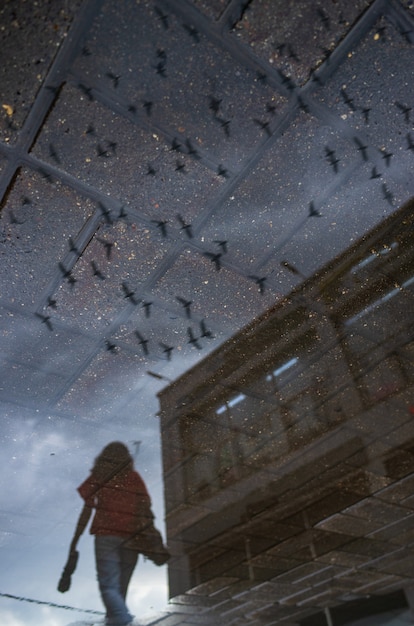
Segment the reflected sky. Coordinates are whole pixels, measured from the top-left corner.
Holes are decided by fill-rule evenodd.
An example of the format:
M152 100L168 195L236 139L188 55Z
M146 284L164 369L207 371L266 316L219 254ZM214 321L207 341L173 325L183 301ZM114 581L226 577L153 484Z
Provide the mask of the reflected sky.
M30 7L13 0L0 10L0 388L2 463L0 519L1 580L0 621L7 626L35 625L62 626L83 616L52 605L62 604L102 612L95 576L91 537L82 537L80 561L70 590L64 597L55 590L82 503L75 489L86 478L96 454L111 440L125 441L151 493L158 525L167 538L166 516L172 503L195 494L168 484L169 462L161 431L170 407L171 417L186 393L194 400L191 373L215 384L212 423L197 422L204 467L196 491L213 493L208 477L222 431L215 420L250 409L282 380L303 381L301 354L283 347L278 358L267 360L263 379L224 382L214 375L234 341L241 345L230 357L238 364L270 354L275 341L271 333L255 345L255 326L279 306L297 297L299 316L282 328L288 339L325 307L344 307L341 331L349 335L346 350L361 350L362 368L375 342L386 342L389 319L412 305L411 253L365 303L362 292L379 260L396 259L397 243L384 235L389 247L360 254L341 290L327 289L325 300L300 301L308 287L355 252L366 234L387 223L413 196L414 131L411 96L414 32L411 7L406 2L389 5L379 2L296 3L294 9L283 2L224 0L112 2L101 0L55 2L53 15L44 0ZM129 601L131 611L150 620L166 609L171 590L167 569L141 562L131 583ZM365 396L382 401L401 389L399 364L382 365L378 348L378 366L365 378ZM233 453L223 445L221 458L233 499L239 497ZM242 623L270 625L270 616L252 610ZM344 372L332 356L330 384L336 385ZM251 456L257 434L247 433L243 444L245 458ZM299 340L308 352L321 337L306 333ZM160 407L162 392L174 382L170 405ZM261 583L275 577L263 558ZM201 471L194 457L185 460L187 473ZM171 448L182 463L182 450L171 434ZM407 378L411 375L412 355L405 347ZM332 424L349 402L341 396ZM193 515L208 505L195 497ZM172 613L190 600L170 604ZM297 436L309 443L309 428ZM317 363L308 375L319 376ZM177 527L169 526L173 544Z

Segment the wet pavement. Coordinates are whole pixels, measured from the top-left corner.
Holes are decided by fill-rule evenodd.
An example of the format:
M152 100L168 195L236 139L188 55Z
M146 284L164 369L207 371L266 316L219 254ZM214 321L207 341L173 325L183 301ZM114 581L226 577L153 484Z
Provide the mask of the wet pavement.
M414 8L409 0L282 2L278 0L41 1L28 3L11 0L0 7L0 393L3 453L0 547L4 573L0 587L0 621L7 626L36 625L61 626L102 608L95 579L91 537L82 537L80 563L65 597L55 590L82 503L76 492L104 444L120 439L129 447L150 491L157 522L173 553L167 568L140 562L128 594L130 608L144 624L336 625L372 619L373 623L396 624L411 617L413 488L412 366L414 133L412 70L414 59Z

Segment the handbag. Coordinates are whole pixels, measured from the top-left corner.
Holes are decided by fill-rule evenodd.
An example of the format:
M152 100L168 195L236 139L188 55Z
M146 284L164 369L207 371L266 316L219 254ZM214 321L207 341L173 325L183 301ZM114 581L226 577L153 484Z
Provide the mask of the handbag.
M71 583L71 577L76 567L78 560L79 556L79 552L76 550L74 550L69 553L68 559L64 568L60 579L57 588L59 592L64 593L69 590Z
M169 559L171 555L163 542L162 535L151 520L146 522L145 526L141 529L125 542L126 547L141 554L146 558L152 561L155 565L160 566L165 564Z

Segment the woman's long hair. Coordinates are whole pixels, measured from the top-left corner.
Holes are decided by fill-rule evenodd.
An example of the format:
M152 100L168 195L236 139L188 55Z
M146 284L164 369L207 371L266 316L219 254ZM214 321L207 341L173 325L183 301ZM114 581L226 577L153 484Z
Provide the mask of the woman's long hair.
M121 442L116 441L107 445L96 458L93 467L91 471L92 475L98 482L103 483L107 482L120 474L125 474L133 469L133 459L127 447Z

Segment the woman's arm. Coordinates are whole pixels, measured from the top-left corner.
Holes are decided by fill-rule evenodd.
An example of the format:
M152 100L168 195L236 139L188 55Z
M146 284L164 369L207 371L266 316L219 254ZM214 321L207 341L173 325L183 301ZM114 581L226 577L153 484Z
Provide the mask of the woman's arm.
M84 531L88 523L92 513L93 508L85 504L83 508L79 517L74 536L71 543L70 548L70 552L73 552L76 548L76 546L80 537Z

